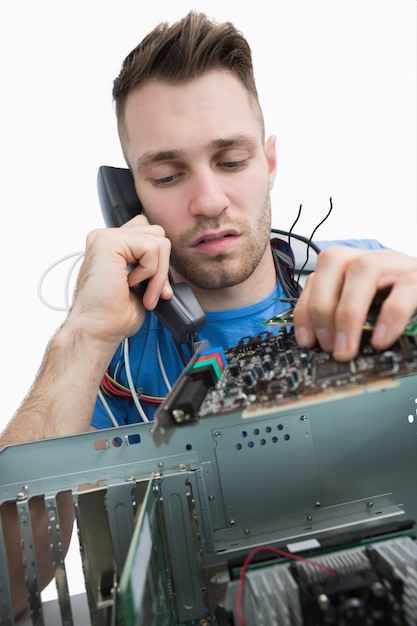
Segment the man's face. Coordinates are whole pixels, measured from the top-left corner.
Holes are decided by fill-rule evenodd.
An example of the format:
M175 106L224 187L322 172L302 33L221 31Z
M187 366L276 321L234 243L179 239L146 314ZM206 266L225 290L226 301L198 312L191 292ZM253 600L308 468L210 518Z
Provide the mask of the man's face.
M273 137L264 145L260 112L238 80L225 72L215 71L189 82L174 86L160 82L149 82L132 91L128 96L125 117L126 135L125 152L134 176L137 189L149 221L162 225L172 245L171 264L175 280L184 280L201 289L220 289L233 286L247 280L265 257L269 239L271 217L269 193L274 180L276 161Z

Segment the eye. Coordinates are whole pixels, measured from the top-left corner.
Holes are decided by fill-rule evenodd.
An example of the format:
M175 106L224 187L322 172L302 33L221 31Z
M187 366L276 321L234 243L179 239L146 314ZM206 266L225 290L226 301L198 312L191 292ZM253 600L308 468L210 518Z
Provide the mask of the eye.
M173 185L177 183L184 174L184 172L179 171L174 173L163 176L156 177L150 179L152 185L156 187L168 187Z
M176 175L171 175L169 176L163 177L156 179L152 179L152 184L157 187L168 186L172 184L176 181L177 177Z
M226 170L238 170L246 166L248 162L248 159L242 159L244 160L228 161L222 162L218 165Z

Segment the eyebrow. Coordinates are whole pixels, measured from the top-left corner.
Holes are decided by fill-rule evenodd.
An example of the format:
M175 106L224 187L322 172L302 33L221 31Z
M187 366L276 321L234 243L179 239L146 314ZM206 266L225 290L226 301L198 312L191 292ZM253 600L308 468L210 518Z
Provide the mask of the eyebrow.
M175 149L167 150L154 151L149 151L142 154L136 161L136 167L137 171L142 170L148 166L156 163L168 161L181 160L185 158L185 151ZM210 141L207 147L213 150L222 150L235 147L247 148L252 150L255 148L256 142L249 135L240 134L225 138L221 138Z

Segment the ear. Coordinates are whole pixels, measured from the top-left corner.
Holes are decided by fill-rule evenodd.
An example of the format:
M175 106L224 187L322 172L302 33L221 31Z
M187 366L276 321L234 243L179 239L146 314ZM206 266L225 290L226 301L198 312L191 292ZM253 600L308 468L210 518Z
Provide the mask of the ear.
M265 153L267 160L268 166L269 188L270 191L273 187L275 179L277 167L277 161L275 145L276 145L276 137L271 135L265 144Z

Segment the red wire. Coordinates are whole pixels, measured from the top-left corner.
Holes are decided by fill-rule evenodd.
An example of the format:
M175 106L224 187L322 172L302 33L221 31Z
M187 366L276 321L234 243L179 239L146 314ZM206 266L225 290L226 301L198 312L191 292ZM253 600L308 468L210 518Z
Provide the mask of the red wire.
M131 397L131 393L125 392L119 389L115 386L104 376L101 382L101 385L104 390L105 391L110 395L121 397L125 397L127 398Z
M335 570L320 563L271 546L258 546L251 551L246 557L244 561L241 569L238 588L236 598L236 611L238 618L238 622L239 626L245 626L245 621L243 611L243 592L246 572L251 560L258 552L265 551L273 552L274 553L285 558L296 560L318 567L326 571L333 576L339 578L339 573Z
M106 375L102 378L101 385L104 392L108 395L117 397L128 398L132 398L130 391L125 390L114 384ZM163 398L156 397L147 395L142 393L140 396L141 401L156 404L162 404Z

